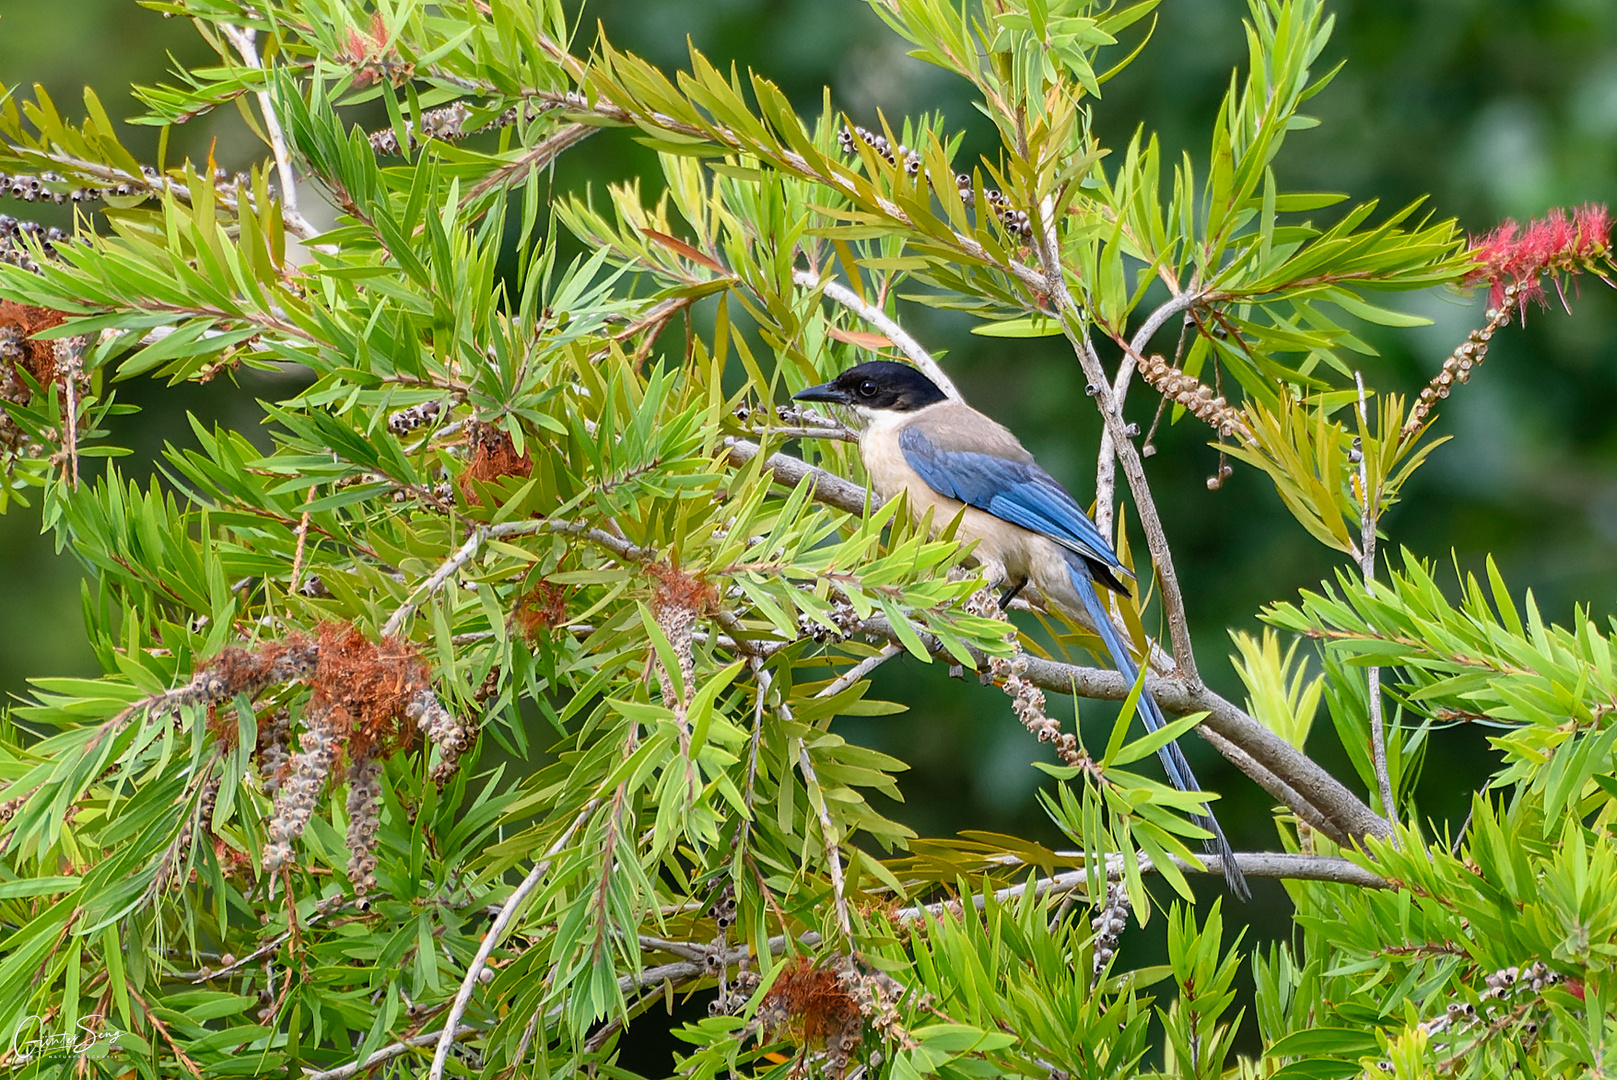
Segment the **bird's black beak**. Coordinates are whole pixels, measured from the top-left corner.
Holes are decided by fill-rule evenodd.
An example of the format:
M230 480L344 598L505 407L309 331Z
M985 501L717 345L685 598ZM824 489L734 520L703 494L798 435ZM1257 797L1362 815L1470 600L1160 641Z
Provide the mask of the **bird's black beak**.
M793 400L827 403L845 405L850 402L846 392L835 388L830 382L807 388L793 395Z

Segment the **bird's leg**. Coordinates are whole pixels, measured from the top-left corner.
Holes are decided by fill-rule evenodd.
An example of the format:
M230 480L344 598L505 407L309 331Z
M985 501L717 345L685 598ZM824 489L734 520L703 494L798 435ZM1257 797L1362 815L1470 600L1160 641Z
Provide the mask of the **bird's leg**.
M1024 576L1006 591L999 599L999 606L1002 611L1007 609L1012 600L1025 588L1028 583L1028 578Z

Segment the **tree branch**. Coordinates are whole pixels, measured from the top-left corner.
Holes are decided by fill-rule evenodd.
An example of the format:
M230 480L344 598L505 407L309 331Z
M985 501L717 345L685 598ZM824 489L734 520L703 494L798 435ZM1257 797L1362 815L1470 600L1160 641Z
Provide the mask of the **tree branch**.
M1345 848L1351 848L1355 840L1335 822L1327 817L1316 807L1287 784L1257 762L1241 748L1217 732L1203 725L1197 728L1197 733L1280 803L1290 809L1309 825L1328 836L1332 841Z
M1178 715L1204 711L1209 714L1195 730L1211 730L1244 752L1243 757L1230 759L1272 793L1303 815L1311 809L1330 824L1327 833L1340 832L1344 840L1391 835L1391 827L1329 773L1235 705L1203 685L1151 673L1146 675L1145 688L1165 711ZM1102 700L1123 701L1133 686L1114 669L1084 667L1027 655L1024 678L1044 690ZM878 616L861 623L861 630L898 640L888 620ZM934 635L920 633L921 641L935 655L948 655ZM988 670L988 656L967 644L979 670ZM1249 771L1254 764L1260 771Z
M1146 676L1145 687L1161 707L1177 716L1207 710L1208 716L1201 724L1242 749L1250 758L1290 788L1304 804L1310 804L1350 838L1390 836L1390 823L1381 818L1324 769L1232 703L1203 685L1160 676L1153 672ZM1049 691L1075 692L1098 699L1124 701L1132 685L1113 669L1088 669L1030 657L1027 678Z
M905 651L900 643L890 642L877 653L861 661L813 696L819 699L834 697L867 676L877 667Z
M797 763L810 795L809 800L815 811L821 828L828 868L831 880L834 906L839 928L845 938L851 938L852 931L845 891L845 885L837 833L826 806L824 793L808 752L806 741L798 739ZM818 800L813 797L814 793L820 794Z
M1233 857L1245 876L1289 880L1312 880L1378 889L1392 888L1388 881L1343 857L1281 852L1239 852ZM1030 890L1039 897L1085 887L1089 876L1087 869L1079 869L995 890L993 897L1000 902L1018 899ZM1195 862L1169 856L1177 868L1187 873L1223 874L1222 859L1216 855L1198 855ZM922 910L935 915L947 907L946 903L899 909L897 916L902 922L918 918ZM1122 856L1109 852L1105 857L1108 879L1117 880L1123 873ZM1158 872L1150 858L1143 853L1137 853L1136 857L1141 873ZM978 894L972 898L978 910L986 906L986 894ZM1003 861L1005 865L1024 865L1018 857L1007 855ZM1082 852L1057 852L1060 857L1084 857Z
M1204 291L1186 290L1175 295L1152 312L1141 325L1127 347L1127 359L1137 365L1155 334L1170 319L1184 312L1199 303L1207 295Z
M485 935L469 967L439 1035L433 1062L428 1074L429 1080L441 1080L450 1049L461 1032L460 1023L486 962L528 895L548 872L554 858L569 842L597 805L597 800L591 800L551 846L509 897Z
M775 453L765 460L763 468L774 476L775 482L793 488L807 476L813 479L812 496L816 501L851 514L865 514L867 506L873 510L883 505L880 497L863 486L812 465L799 458L781 453ZM744 467L760 453L760 446L755 442L727 435L724 441L728 463L735 468Z
M563 127L527 150L514 160L500 166L472 186L460 200L463 207L493 188L505 186L512 178L534 169L543 169L568 149L587 138L598 129L581 123L575 123Z
M1187 290L1176 294L1149 315L1129 343L1112 384L1112 393L1117 409L1122 410L1133 375L1138 367L1138 361L1153 336L1168 320L1195 305L1205 294L1192 290ZM1103 536L1111 536L1115 479L1116 451L1110 427L1103 427L1097 459L1096 498L1095 521Z
M1190 683L1200 683L1188 627L1188 623L1171 553L1136 447L1127 435L1118 399L1114 396L1103 366L1086 332L1079 331L1084 317L1065 282L1053 210L1048 197L1037 210L1039 217L1033 232L1035 246L1044 269L1044 294L1052 299L1063 316L1062 324L1095 397L1131 491L1161 589L1163 608L1168 620L1178 677Z
M287 143L280 123L273 99L266 89L255 92L276 166L281 188L282 219L288 229L302 240L311 239L319 233L299 210L295 175ZM256 46L256 30L221 23L221 28L245 64L256 71L262 69Z
M1375 597L1375 575L1377 511L1380 492L1372 496L1369 487L1367 454L1362 440L1369 432L1365 388L1361 373L1354 371L1357 390L1357 408L1361 437L1356 443L1358 458L1358 484L1361 503L1361 543L1357 554L1367 597ZM1396 826L1397 820L1395 797L1390 778L1385 738L1380 667L1373 665L1367 670L1367 698L1374 770L1384 814Z
M919 369L950 398L956 401L963 401L962 395L926 350L895 321L880 309L866 303L852 290L833 279L820 277L805 270L793 270L793 280L798 286L818 291L858 315L864 320L877 328Z
M625 540L581 523L543 519L499 523L491 526L477 526L464 544L415 589L390 617L381 632L383 637L395 636L418 606L434 594L457 572L474 557L488 539L546 532L577 536L605 548L624 561L643 562L651 556L649 552Z
M443 1032L433 1031L415 1035L381 1048L361 1061L352 1062L332 1069L305 1074L301 1080L348 1080L360 1073L372 1070L414 1049L431 1045L441 1039ZM462 1025L455 1033L455 1039L472 1034L480 1030L470 1025Z

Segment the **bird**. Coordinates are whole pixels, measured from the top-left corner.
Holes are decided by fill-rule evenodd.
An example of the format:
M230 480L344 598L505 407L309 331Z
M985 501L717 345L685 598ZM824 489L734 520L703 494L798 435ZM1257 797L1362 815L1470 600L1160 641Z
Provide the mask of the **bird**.
M972 553L991 586L1006 588L1002 606L1030 583L1054 609L1095 630L1108 650L1113 666L1132 683L1140 671L1097 591L1097 585L1127 596L1129 574L1104 536L1067 490L1041 466L1008 429L940 388L926 374L909 364L879 360L857 364L828 382L796 392L793 400L843 406L856 417L859 452L872 489L885 500L906 494L910 514L919 522L929 513L938 526L959 518L956 538L977 543ZM1230 891L1242 900L1250 898L1246 883L1218 821L1210 810L1192 819L1211 834L1205 848L1219 857ZM1170 782L1181 791L1201 791L1178 742L1168 742L1157 751ZM1156 731L1167 723L1152 695L1142 691L1136 708L1148 731Z

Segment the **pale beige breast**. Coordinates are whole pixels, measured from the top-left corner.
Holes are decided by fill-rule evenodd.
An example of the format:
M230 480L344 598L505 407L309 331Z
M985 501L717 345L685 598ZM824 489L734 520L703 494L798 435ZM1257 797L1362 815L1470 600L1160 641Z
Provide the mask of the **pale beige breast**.
M914 417L902 414L876 413L860 435L861 454L872 489L886 501L907 492L910 515L918 522L930 511L934 528L942 528L962 514L956 537L962 541L976 541L975 557L994 581L1028 576L1027 541L1036 539L1022 529L953 498L941 495L920 479L906 461L898 439L904 425Z

